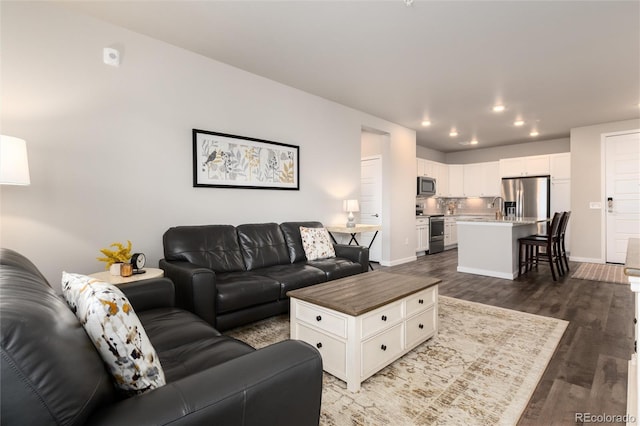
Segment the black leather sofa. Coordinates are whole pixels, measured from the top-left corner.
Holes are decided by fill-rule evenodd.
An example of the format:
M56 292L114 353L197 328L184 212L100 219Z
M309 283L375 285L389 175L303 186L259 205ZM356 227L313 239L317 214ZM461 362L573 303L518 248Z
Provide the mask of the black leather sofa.
M160 267L176 286L176 300L178 305L195 313L220 330L224 330L289 311L288 291L364 272L368 270L369 250L365 247L334 244L336 258L308 261L304 251L300 234L300 227L323 227L321 222L286 222L279 225L275 223L245 224L236 227L229 225L183 226L170 228L163 236L164 259L160 260Z
M0 253L0 327L1 331L0 414L2 425L118 425L317 425L319 421L322 383L322 361L316 349L300 341L285 341L257 350L237 340L224 336L194 314L174 307L174 289L170 279L145 280L121 286L137 313L161 361L167 385L126 399L118 393L102 360L80 323L62 298L58 296L35 266L26 258L11 250L3 249Z

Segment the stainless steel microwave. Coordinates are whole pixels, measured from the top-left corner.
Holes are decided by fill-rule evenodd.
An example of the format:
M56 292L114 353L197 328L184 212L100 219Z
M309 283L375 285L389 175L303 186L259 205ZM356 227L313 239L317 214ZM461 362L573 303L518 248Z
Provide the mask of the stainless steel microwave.
M436 195L436 179L429 177L417 177L417 196L424 197L430 197Z

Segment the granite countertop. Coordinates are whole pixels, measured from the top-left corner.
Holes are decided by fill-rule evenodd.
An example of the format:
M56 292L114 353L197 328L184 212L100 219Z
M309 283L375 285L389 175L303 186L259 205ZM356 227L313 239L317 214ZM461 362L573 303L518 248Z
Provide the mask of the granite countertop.
M624 272L626 276L640 277L640 238L629 238L628 242L627 253Z
M505 217L501 219L496 219L495 216L471 216L467 217L458 217L456 222L470 222L481 223L502 224L523 225L527 225L539 223L548 221L548 219L541 219L533 217L509 218Z

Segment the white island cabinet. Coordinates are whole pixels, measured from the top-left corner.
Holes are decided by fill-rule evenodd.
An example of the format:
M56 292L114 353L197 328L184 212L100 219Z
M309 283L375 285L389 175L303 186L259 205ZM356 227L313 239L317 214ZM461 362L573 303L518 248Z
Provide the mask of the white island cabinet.
M524 218L507 219L479 218L461 219L457 220L458 254L458 262L457 271L512 280L518 276L518 239L527 236L536 234L538 222L544 222L548 219Z

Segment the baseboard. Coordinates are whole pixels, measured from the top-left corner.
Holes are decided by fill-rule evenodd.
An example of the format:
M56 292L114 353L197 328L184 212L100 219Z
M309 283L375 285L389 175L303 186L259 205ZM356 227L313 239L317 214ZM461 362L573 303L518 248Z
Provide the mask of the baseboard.
M476 268L462 267L458 266L457 269L458 272L468 273L478 275L488 276L510 280L514 280L518 273L508 274L510 273L504 273Z
M385 266L394 266L410 262L415 261L417 260L417 256L411 256L409 257L395 260L391 261L379 261L380 265Z
M569 256L569 260L577 262L588 263L604 264L605 263L604 259L592 258L577 257L573 256Z

